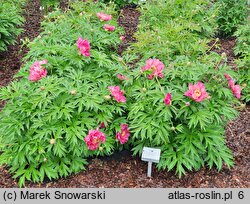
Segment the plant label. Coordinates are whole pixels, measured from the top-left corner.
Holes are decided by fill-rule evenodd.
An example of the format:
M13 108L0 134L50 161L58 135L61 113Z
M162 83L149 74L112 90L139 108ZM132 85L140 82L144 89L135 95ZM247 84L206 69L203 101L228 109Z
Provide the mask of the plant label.
M142 157L142 161L147 161L148 163L148 167L147 176L150 177L151 177L152 168L152 164L153 162L158 163L159 163L161 150L160 149L145 147L143 148Z
M143 148L142 157L142 161L145 161L159 163L161 150L160 149L145 147Z

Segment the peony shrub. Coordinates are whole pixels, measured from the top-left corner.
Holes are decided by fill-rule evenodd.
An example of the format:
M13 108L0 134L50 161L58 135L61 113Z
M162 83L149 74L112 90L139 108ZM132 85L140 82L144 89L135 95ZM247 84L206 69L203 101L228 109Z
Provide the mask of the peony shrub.
M87 163L86 158L98 155L111 155L116 149L121 149L128 140L127 128L120 127L128 122L123 115L126 109L126 100L123 90L116 86L119 80L115 75L116 64L113 59L116 45L120 42L120 36L123 30L116 24L117 14L115 7L89 1L87 2L76 2L69 5L72 9L66 13L56 10L47 16L42 24L43 30L39 37L29 44L30 51L25 58L26 62L17 75L20 80L14 80L7 88L1 88L0 95L0 100L6 100L7 104L0 113L0 136L1 148L0 163L8 165L15 178L19 178L20 187L24 185L25 181L42 182L45 178L54 179L75 173L85 168ZM105 23L98 18L97 13L104 12L113 17L108 22L113 25L117 28L112 32L108 32L103 29ZM118 140L115 135L120 135Z
M214 16L215 8L207 1L189 1L181 3L170 1L160 1L156 4L146 4L140 8L141 13L139 29L135 35L138 41L132 45L125 54L117 73L123 75L129 79L120 82L127 96L128 118L134 155L141 154L144 146L160 148L162 153L158 169L175 170L180 177L188 170L197 170L206 165L210 167L216 166L219 171L224 163L230 168L233 164L233 159L231 151L226 145L224 128L228 121L235 118L238 114L234 107L240 105L241 88L236 80L239 76L225 64L225 56L210 51L210 47L204 42L210 42L209 36L215 32L216 27ZM137 58L137 63L128 68L121 65L129 63ZM228 79L223 75L231 76L230 85ZM201 23L200 19L206 18L206 22Z
M188 170L197 170L206 164L211 168L215 165L220 171L224 161L229 167L233 165L233 157L225 142L224 129L226 123L237 115L237 111L232 107L239 105L240 88L236 80L238 76L225 64L224 57L210 51L206 44L209 35L213 34L216 27L212 15L214 9L207 0L178 3L162 1L155 4L146 4L140 8L142 13L139 29L136 35L138 41L122 56L116 55L116 46L121 42L122 30L116 23L117 13L113 4L108 5L91 1L70 3L71 10L65 13L57 10L49 14L43 23L43 31L40 37L29 44L30 51L25 58L26 62L17 75L20 79L0 91L0 99L8 102L0 114L0 134L1 147L0 164L6 164L23 187L25 181L42 182L45 177L56 179L84 169L89 157L109 155L124 148L131 148L134 154L141 154L144 146L160 148L162 153L158 169L175 170L180 177ZM105 25L114 26L114 30L108 33L104 28ZM201 25L205 12L207 21ZM184 17L180 23L180 11ZM171 26L170 31L163 25ZM171 41L171 47L165 40ZM189 16L189 23L184 19ZM144 33L149 35L146 39Z

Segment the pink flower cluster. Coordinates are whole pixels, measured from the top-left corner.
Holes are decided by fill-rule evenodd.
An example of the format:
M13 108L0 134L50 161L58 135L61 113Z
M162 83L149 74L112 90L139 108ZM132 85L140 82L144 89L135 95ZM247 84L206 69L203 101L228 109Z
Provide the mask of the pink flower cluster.
M102 21L110 21L112 19L112 15L110 15L100 12L99 12L96 14L98 18ZM115 26L110 25L106 24L102 27L107 31L114 31L115 30Z
M186 96L197 102L200 102L204 100L208 97L208 93L206 91L204 84L201 82L197 82L199 83L193 84L195 85L189 84L189 90L183 94Z
M172 96L171 93L167 93L165 97L164 102L167 106L170 106L172 101L170 100L172 100Z
M89 130L88 134L84 139L85 142L88 147L89 150L96 150L99 146L100 143L105 143L106 139L106 138L105 134L99 131L99 129L95 129L97 130Z
M108 89L110 90L111 94L119 104L121 102L125 103L126 101L126 97L124 95L124 91L119 88L121 87L117 86L109 86Z
M156 59L150 59L146 61L146 65L141 68L141 71L148 71L148 69L151 73L147 76L150 80L154 78L155 77L163 78L164 76L163 72L164 68L164 65L160 60Z
M121 80L121 81L128 80L128 79L125 75L117 74L117 78Z
M112 15L110 15L100 12L99 12L96 14L98 18L102 21L110 21L112 19Z
M47 59L42 61L35 61L33 65L30 67L30 71L29 80L32 81L37 81L41 79L42 78L47 76L47 70L41 66L48 63Z
M228 84L232 91L232 92L236 98L240 99L241 95L241 89L240 85L235 85L235 82L229 74L225 73L224 76L228 81Z
M110 25L106 24L102 27L107 31L114 31L115 30L115 26Z
M121 124L120 129L121 127L121 131L116 134L117 141L118 140L119 140L121 145L122 144L123 144L127 142L130 135L130 132L127 124Z
M91 49L89 41L85 39L83 39L80 37L79 37L76 44L77 44L77 46L80 52L83 56L88 57L90 56L90 47Z

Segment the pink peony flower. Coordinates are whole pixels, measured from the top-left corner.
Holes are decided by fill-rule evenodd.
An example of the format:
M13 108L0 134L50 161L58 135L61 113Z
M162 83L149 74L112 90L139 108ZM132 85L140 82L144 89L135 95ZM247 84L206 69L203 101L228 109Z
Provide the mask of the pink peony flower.
M77 46L80 52L83 56L88 57L90 56L90 47L91 49L89 41L85 39L83 39L80 37L79 37L76 44L77 44Z
M164 101L164 102L167 106L171 105L171 100L172 98L171 93L167 93L165 98Z
M102 122L99 127L101 129L105 128L106 127L104 122Z
M120 40L123 41L127 38L126 37L122 35L121 37L120 35Z
M230 75L226 73L224 73L224 77L228 80L232 79Z
M150 80L154 78L155 77L163 78L164 76L164 74L162 73L164 69L164 65L160 60L156 59L150 59L146 61L146 65L141 68L141 69L143 72L148 70L152 71L150 72L152 73L147 76Z
M197 102L201 102L202 101L208 97L208 93L206 91L204 84L202 82L198 82L198 83L194 85L190 84L189 85L189 90L183 94L186 96Z
M241 89L239 85L235 85L235 82L229 74L225 73L224 75L227 80L228 80L228 84L232 91L232 92L236 98L240 99L241 95Z
M225 72L224 77L228 80L228 84L230 88L234 85L234 81L230 75L226 73Z
M233 93L236 98L240 99L241 95L241 89L239 85L233 85L231 88L231 89Z
M89 150L96 150L99 146L100 143L105 143L106 139L106 138L105 134L99 131L99 129L95 129L97 130L89 130L88 134L84 139L84 140L87 145Z
M105 14L105 13L100 12L96 14L98 18L102 21L108 21L112 19L112 15Z
M126 101L126 97L124 95L124 91L120 90L120 87L118 86L109 86L108 89L110 90L111 94L119 104L121 102L125 103Z
M121 124L120 129L121 127L121 132L118 132L116 135L117 140L119 140L121 144L123 144L127 142L130 135L130 132L127 124Z
M103 27L106 31L114 31L115 30L115 26L105 24Z
M47 76L47 70L40 65L43 65L48 63L48 61L47 60L43 60L41 61L35 61L33 65L30 67L30 71L29 80L32 81L37 81L41 79L42 78Z
M120 74L117 74L118 79L122 80L120 81L127 80L129 79L125 76Z

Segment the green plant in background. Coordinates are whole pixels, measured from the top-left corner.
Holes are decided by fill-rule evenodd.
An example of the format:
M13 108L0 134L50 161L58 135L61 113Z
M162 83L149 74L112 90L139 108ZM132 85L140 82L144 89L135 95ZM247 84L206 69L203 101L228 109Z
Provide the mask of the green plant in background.
M109 3L111 2L115 3L118 7L122 7L129 4L132 5L137 5L142 2L146 2L142 0L99 0L99 2Z
M49 11L51 11L56 8L60 5L60 0L41 0L41 9L43 9L45 14L48 14Z
M148 3L140 7L141 16L140 17L140 22L137 33L135 35L138 41L131 45L130 49L128 49L128 53L133 53L144 58L145 60L150 57L154 57L170 59L176 56L181 55L189 56L194 59L199 55L206 52L206 44L210 41L206 37L213 35L217 26L215 18L217 11L216 7L210 4L209 0L169 1L160 0L155 3Z
M22 32L22 29L19 27L23 24L24 20L24 19L21 15L22 9L21 9L24 4L25 4L25 0L19 0L21 1L13 0L15 1L7 0L0 0L0 52L6 50L8 45L16 43L15 42L15 40L18 35Z
M234 51L237 56L240 57L236 60L237 66L238 64L240 79L239 77L239 82L242 86L243 100L244 100L249 103L250 99L250 22L249 20L245 23L247 24L240 25L234 35L237 37L236 44Z
M229 36L233 34L236 31L239 24L244 24L248 15L248 0L218 0L219 13L217 19L217 20L219 27L219 34L223 36Z

